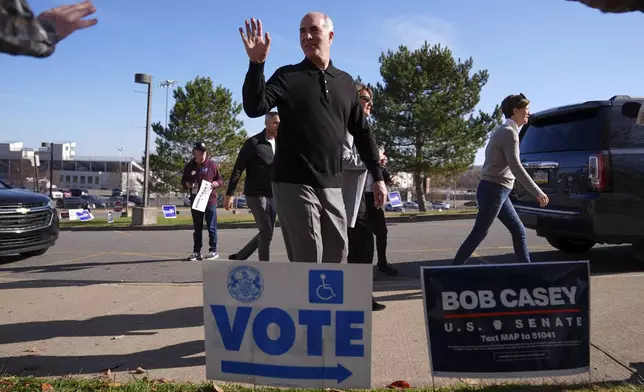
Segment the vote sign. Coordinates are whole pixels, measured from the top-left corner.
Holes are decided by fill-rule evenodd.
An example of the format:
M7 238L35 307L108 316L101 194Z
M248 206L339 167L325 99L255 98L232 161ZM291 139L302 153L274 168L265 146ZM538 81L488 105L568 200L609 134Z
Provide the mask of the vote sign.
M176 212L176 206L174 205L163 205L162 208L164 218L168 218L172 219L177 217Z
M399 207L403 205L399 192L395 191L396 192L390 192L388 196L390 203L392 207Z
M423 267L421 273L432 375L443 377L497 378L562 376L588 372L590 363L589 269L588 262L570 262Z
M219 261L215 263L203 263L205 344L206 348L206 377L211 380L300 388L370 388L371 371L371 315L372 265L348 264L316 264L312 263Z

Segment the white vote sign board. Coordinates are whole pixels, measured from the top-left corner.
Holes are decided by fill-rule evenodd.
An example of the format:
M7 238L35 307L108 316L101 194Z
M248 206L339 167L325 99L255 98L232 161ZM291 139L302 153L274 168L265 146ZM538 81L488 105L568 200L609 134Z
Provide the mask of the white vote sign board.
M203 270L205 343L206 349L206 377L211 380L300 388L370 388L371 370L371 346L372 266L357 264L319 264L313 263L217 261L216 263L204 263Z
M202 212L204 212L207 206L212 189L212 183L208 182L209 181L202 180L200 188L196 195L192 205L192 209Z

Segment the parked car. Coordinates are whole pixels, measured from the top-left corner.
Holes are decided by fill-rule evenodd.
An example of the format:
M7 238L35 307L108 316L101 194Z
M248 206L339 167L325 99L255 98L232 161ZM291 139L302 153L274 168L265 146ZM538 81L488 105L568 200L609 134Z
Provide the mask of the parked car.
M59 220L54 201L46 195L19 189L14 189L0 180L0 255L20 254L24 257L30 257L43 254L51 247L55 245L59 235Z
M95 208L94 204L88 200L82 197L71 197L67 197L63 199L63 209L84 209L91 210Z
M95 195L85 195L80 197L87 201L95 207L92 208L101 208L103 209L108 207L108 200L105 199Z
M468 201L464 203L464 207L473 207L478 208L478 202L474 200L470 201Z
M406 211L404 207L402 206L393 207L390 202L387 202L385 205L385 211L388 212L404 212Z
M520 133L521 162L529 174L549 198L550 202L546 208L540 208L536 200L517 182L511 198L522 221L527 228L535 230L537 235L545 238L555 248L566 252L583 253L589 250L596 244L636 244L644 242L644 126L636 125L635 118L644 99L633 99L627 96L616 96L608 100L588 102L559 107L535 113Z
M432 202L433 209L440 210L450 209L451 205L447 202Z
M416 202L410 201L406 201L408 202L404 202L403 205L404 209L413 209L418 210L419 208L418 204Z

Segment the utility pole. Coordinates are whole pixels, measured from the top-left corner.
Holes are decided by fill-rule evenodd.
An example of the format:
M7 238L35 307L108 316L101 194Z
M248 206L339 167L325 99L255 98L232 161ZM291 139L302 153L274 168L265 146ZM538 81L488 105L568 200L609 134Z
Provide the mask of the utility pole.
M168 119L169 115L168 108L169 92L172 87L177 83L175 80L166 80L158 85L161 88L165 88L166 90L166 116L165 127L167 130L168 124Z
M119 154L119 158L118 177L118 189L119 187L122 191L122 183L123 185L122 176L122 152L124 148L125 147L118 147Z

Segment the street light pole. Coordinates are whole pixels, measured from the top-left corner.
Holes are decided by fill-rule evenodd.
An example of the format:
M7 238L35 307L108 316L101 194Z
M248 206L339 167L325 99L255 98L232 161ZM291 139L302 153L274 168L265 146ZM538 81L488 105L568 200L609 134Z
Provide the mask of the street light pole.
M118 179L118 188L122 189L122 183L123 185L122 176L122 152L124 148L125 147L118 147L119 155ZM125 185L128 186L128 184Z
M147 84L148 91L147 92L148 97L147 104L146 130L145 153L144 182L144 191L143 204L144 208L148 206L149 180L149 161L150 151L149 147L150 141L150 132L151 112L152 90L151 92L152 77L151 75L138 73L139 74L135 74L135 82L141 84Z
M173 80L166 80L158 85L161 88L165 88L166 90L166 116L165 127L167 130L168 124L168 118L169 116L168 109L169 91L177 82Z

